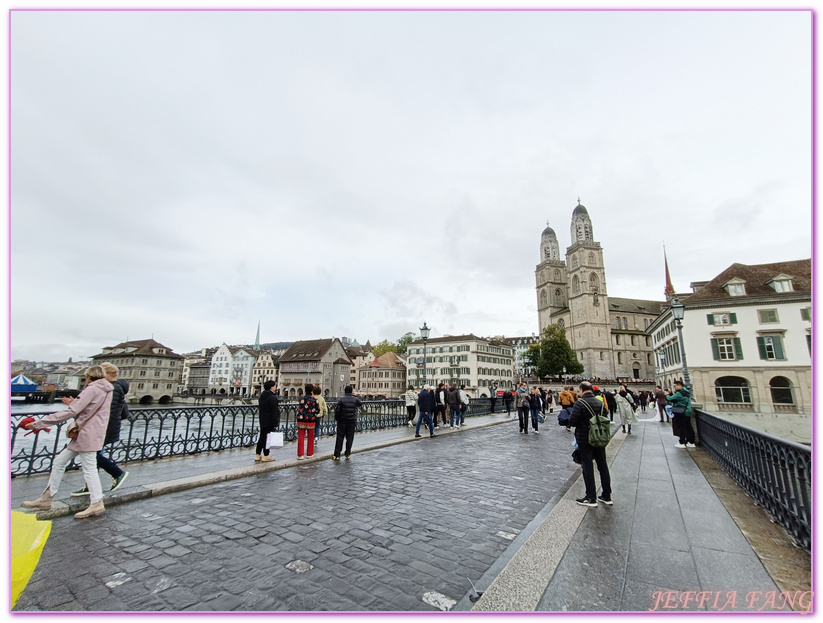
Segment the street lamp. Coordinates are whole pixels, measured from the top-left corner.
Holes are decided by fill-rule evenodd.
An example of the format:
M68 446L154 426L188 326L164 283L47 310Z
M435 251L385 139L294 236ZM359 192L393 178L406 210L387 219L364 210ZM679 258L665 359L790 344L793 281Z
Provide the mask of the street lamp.
M430 334L430 328L428 328L425 321L423 327L419 329L424 344L423 351L423 386L425 386L427 382L426 375L426 350L427 340Z
M681 356L682 360L685 386L692 394L692 389L687 365L686 356L682 333L682 326L681 322L685 314L685 305L680 302L676 297L672 297L670 307L673 316L676 322Z

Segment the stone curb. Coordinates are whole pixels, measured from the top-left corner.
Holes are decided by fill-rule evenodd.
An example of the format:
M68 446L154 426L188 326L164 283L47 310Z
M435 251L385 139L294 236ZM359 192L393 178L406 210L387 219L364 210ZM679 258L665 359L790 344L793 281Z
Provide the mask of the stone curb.
M187 490L284 469L332 459L332 452L324 452L303 460L291 459L284 461L268 463L257 463L189 477L158 482L144 485L108 496L104 494L104 503L107 508L121 504L142 500L158 496ZM72 498L68 501L54 501L50 510L37 512L36 516L37 520L47 520L70 515L83 510L88 506L87 498ZM415 437L405 438L376 442L351 450L353 454L423 440ZM449 429L437 433L438 436L446 434L458 434L464 430L473 430L514 421L507 418L496 421L475 424L459 431ZM25 512L29 509L17 509Z

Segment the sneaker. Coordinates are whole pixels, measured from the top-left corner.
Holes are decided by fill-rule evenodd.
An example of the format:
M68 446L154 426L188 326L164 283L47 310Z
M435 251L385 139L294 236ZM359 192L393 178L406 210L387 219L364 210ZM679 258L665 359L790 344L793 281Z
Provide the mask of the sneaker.
M261 456L260 454L256 454L254 460L256 462L262 461L261 460Z
M568 427L565 427L567 432L572 432L570 427L566 426Z
M350 455L345 455L345 460L350 460L351 456L350 458Z
M686 445L684 444L678 443L674 445L676 446L674 447L679 448L686 448Z
M433 438L439 436L433 433L431 435L430 433L430 438Z
M408 423L408 427L412 427L414 426L412 422L410 420Z
M260 460L263 462L268 462L275 461L275 457L271 456L262 456L264 457Z
M450 429L454 429L455 428L454 425L450 425L449 427Z
M613 502L610 497L607 498L601 495L597 499L598 501L603 503L609 506L613 506Z
M419 434L415 434L415 438L420 438L423 436Z
M123 482L127 477L130 472L124 471L117 479L113 479L113 483L110 492L114 492L121 486Z
M297 457L297 460L304 460L305 457L301 455Z
M584 498L576 499L576 503L580 505L585 506L592 508L596 508L598 503L594 500L586 497L582 497Z
M80 489L71 493L70 496L74 497L78 497L90 495L89 491L86 485L85 485Z
M686 448L695 448L696 446L695 444L688 442L685 445Z
M533 433L535 434L539 434L539 431L535 429L534 431L533 429Z
M337 461L341 460L340 459L340 457L338 456L332 456L332 460Z

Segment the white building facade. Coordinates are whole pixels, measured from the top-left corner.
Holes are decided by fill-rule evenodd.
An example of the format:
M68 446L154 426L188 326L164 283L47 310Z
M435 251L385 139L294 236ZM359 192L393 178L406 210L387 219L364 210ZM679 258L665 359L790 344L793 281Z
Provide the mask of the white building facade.
M811 414L811 260L800 261L758 265L735 264L709 282L693 284L694 293L679 296L686 308L682 325L683 343L695 400L708 412L728 411L767 414ZM669 310L665 310L649 328L654 348L658 384L669 388L675 379L683 379L679 337Z

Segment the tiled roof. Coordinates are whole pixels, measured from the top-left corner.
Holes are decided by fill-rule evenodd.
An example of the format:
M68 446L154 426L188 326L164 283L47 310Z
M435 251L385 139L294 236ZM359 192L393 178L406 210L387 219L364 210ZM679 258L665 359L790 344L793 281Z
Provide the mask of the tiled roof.
M612 297L608 297L609 311L617 313L637 313L653 315L657 316L667 305L665 302L622 298Z
M281 362L319 361L322 357L333 345L335 339L320 339L318 340L297 341L287 350L279 360Z
M352 365L352 361L349 360L341 357L334 361L333 364L337 365L338 364L348 365Z
M368 367L385 368L400 368L405 366L402 360L398 357L396 353L391 352L387 352L374 360Z
M757 265L747 265L735 263L708 282L695 293L682 300L688 304L706 301L724 300L729 301L740 301L748 298L775 297L784 297L788 299L798 295L811 295L811 259ZM772 279L779 275L785 275L791 277L793 291L781 293L776 292L768 283ZM745 281L745 296L730 296L722 286L732 279L739 279Z
M122 348L124 352L119 353L112 352L106 353L101 353L92 357L92 359L97 359L114 356L139 356L137 355L160 357L183 358L183 356L175 353L169 348L152 339L141 340L124 342L112 347L104 347L108 350L114 351ZM162 348L166 350L166 354L160 354L153 352L152 348ZM125 352L128 348L136 348L131 352Z

